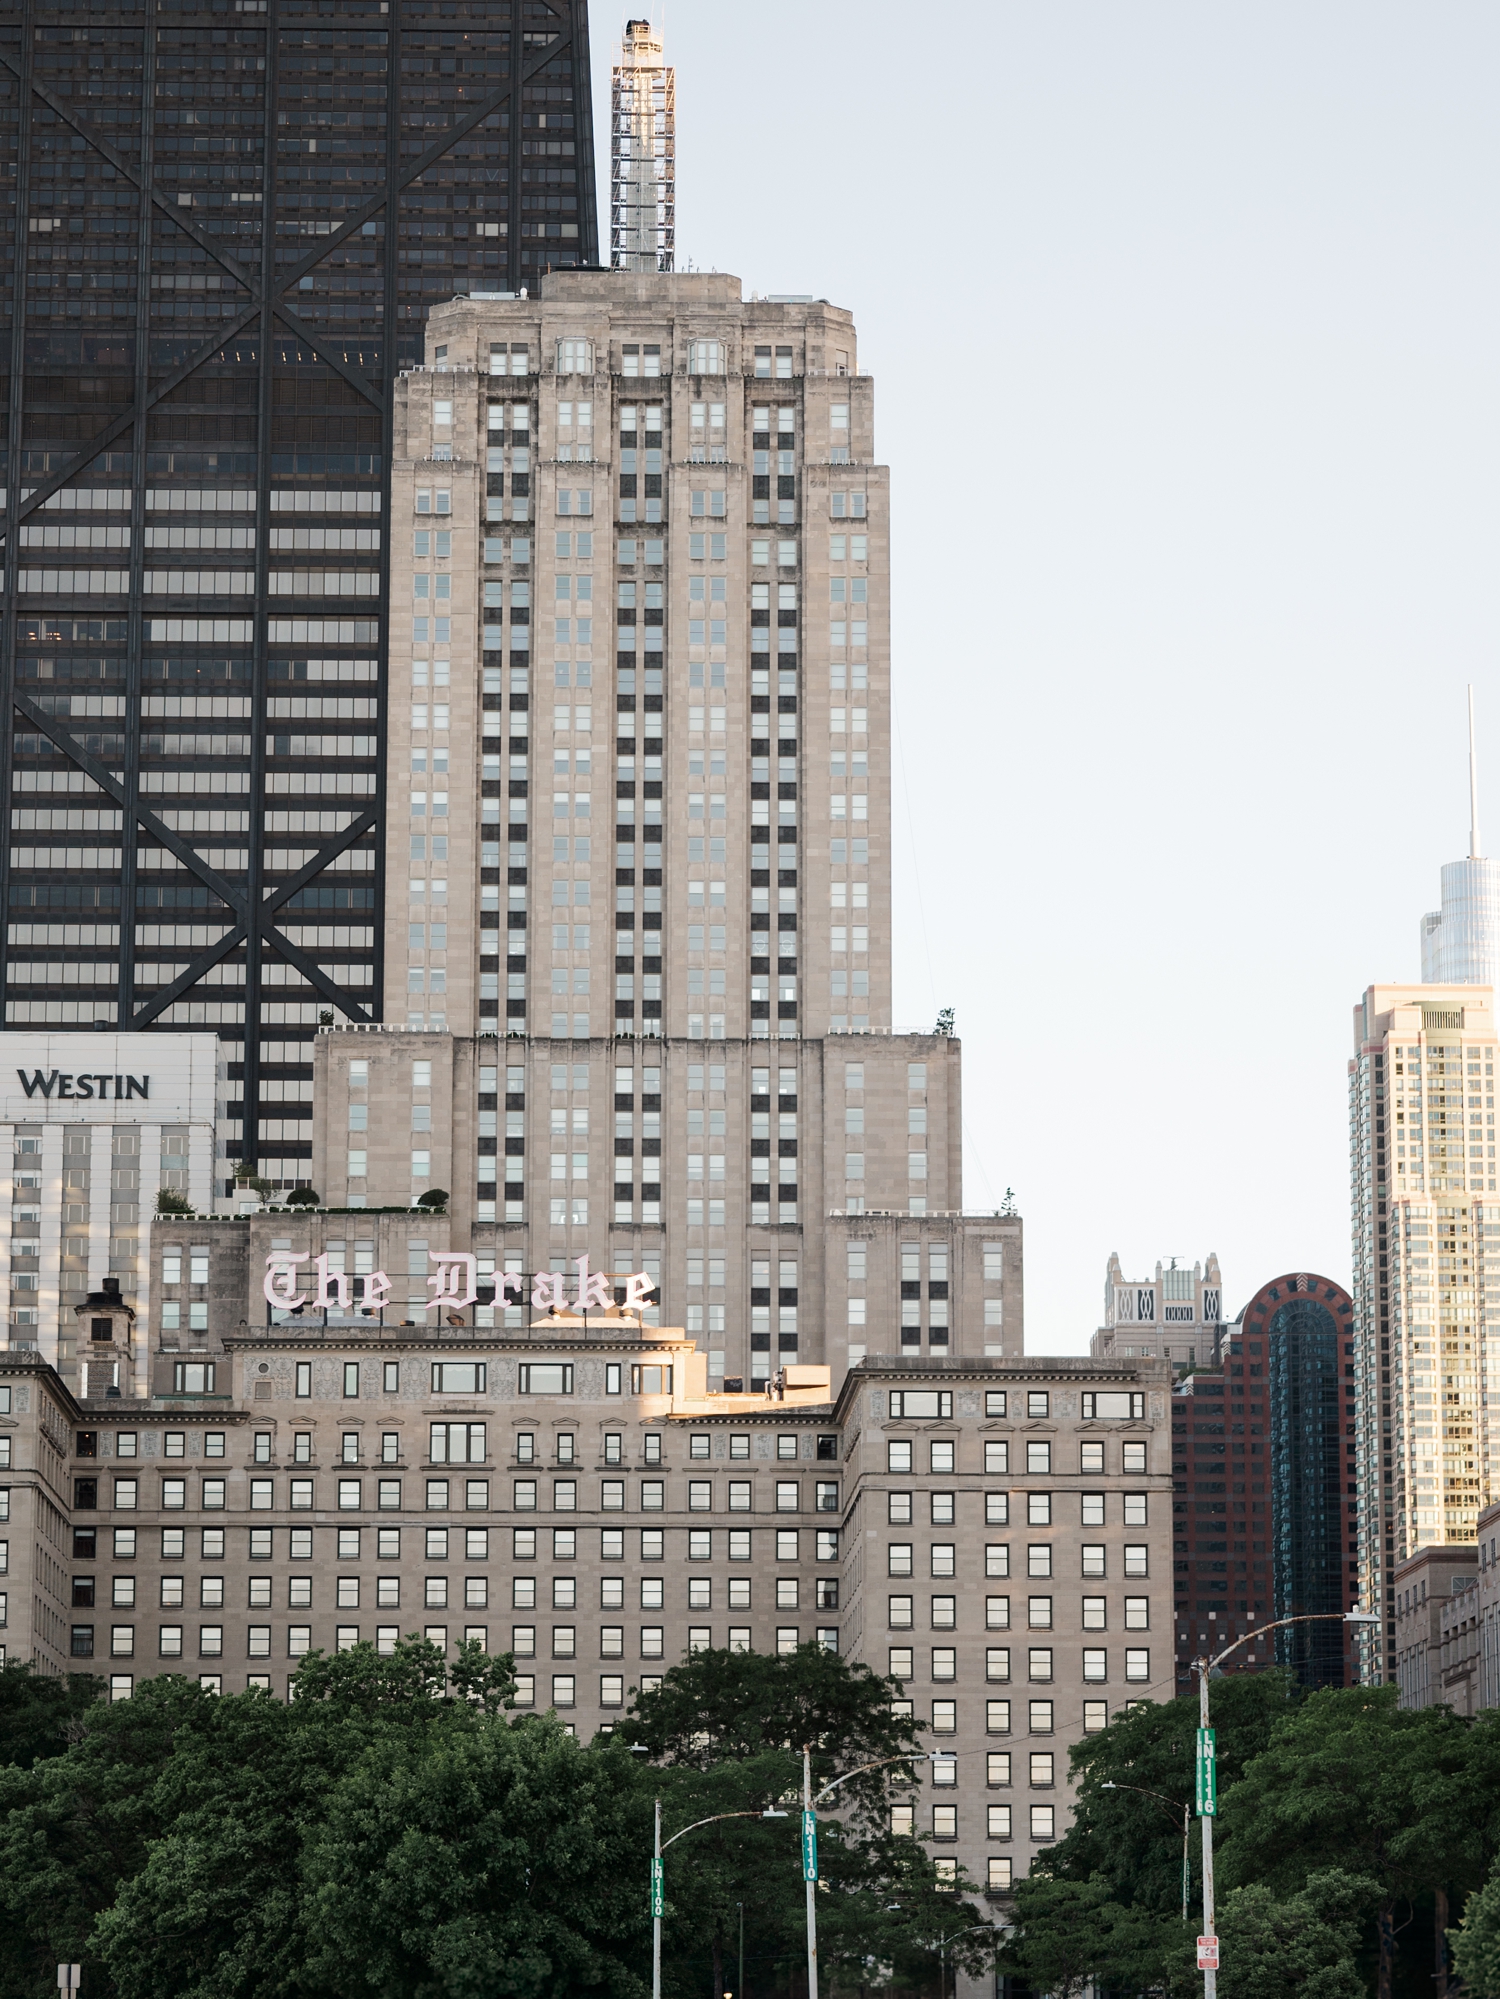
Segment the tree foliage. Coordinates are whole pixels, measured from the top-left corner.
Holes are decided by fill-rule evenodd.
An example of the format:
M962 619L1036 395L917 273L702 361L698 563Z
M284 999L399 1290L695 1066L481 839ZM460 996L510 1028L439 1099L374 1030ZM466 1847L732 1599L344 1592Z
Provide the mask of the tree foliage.
M56 1961L78 1959L94 1999L607 1999L644 1999L650 1976L648 1881L654 1801L660 1797L666 1836L711 1818L668 1851L664 1968L667 1992L696 1995L736 1950L743 1905L754 1989L765 1990L803 1956L805 1915L797 1816L801 1758L783 1739L816 1724L824 1779L911 1735L889 1709L891 1687L812 1650L747 1671L740 1654L718 1690L698 1659L668 1674L653 1716L582 1746L555 1717L514 1714L511 1661L465 1646L454 1663L416 1636L383 1657L368 1646L303 1661L290 1703L258 1690L222 1698L174 1675L145 1680L128 1702L91 1702L58 1732L57 1716L81 1695L64 1689L26 1709L35 1689L11 1682L15 1759L0 1778L0 1991L29 1999L51 1992ZM822 1821L819 1954L831 1970L930 1972L936 1939L984 1918L947 1883L920 1842L892 1835L867 1800L864 1812ZM626 1734L648 1726L659 1755L633 1755ZM707 1755L697 1737L712 1717L727 1754ZM745 1698L759 1702L760 1730L735 1719ZM960 1940L961 1962L979 1963L972 1940Z

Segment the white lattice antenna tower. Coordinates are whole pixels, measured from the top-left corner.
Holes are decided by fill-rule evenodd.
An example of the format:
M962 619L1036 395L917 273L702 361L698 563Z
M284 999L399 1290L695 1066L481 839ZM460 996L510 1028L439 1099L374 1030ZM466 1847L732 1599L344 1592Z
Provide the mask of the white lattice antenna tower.
M611 183L611 268L651 272L671 272L674 268L675 210L675 72L663 62L663 40L646 19L628 19L612 75Z

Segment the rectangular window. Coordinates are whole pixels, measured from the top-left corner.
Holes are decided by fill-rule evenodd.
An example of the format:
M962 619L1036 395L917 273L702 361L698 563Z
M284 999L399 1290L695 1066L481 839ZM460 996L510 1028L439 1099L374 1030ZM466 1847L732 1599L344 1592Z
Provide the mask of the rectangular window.
M1082 1416L1085 1421L1113 1419L1140 1420L1144 1418L1144 1392L1084 1392L1082 1396Z
M890 1392L890 1416L895 1419L949 1420L952 1415L952 1392L944 1390L899 1390Z
M312 1366L310 1362L296 1362L295 1367L295 1395L299 1398L310 1398L312 1393Z
M432 1362L431 1367L431 1389L434 1394L470 1394L485 1393L487 1389L487 1363L479 1362L462 1363L448 1362Z
M574 1365L562 1363L523 1364L519 1368L519 1391L524 1394L572 1395L573 1389Z
M1146 1526L1148 1522L1148 1496L1144 1493L1127 1493L1123 1495L1124 1510L1123 1517L1125 1526Z
M1125 1678L1127 1682L1147 1683L1150 1679L1149 1650L1127 1648L1125 1654Z
M1103 1683L1107 1678L1107 1651L1103 1648L1085 1648L1083 1652L1083 1678L1085 1682Z

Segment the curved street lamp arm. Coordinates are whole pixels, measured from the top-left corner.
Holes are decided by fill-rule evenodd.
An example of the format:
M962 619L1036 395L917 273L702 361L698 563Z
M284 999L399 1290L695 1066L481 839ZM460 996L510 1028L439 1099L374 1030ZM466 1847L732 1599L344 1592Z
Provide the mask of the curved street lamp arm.
M1193 1670L1210 1672L1234 1651L1271 1630L1302 1622L1317 1621L1365 1622L1362 1618L1357 1619L1349 1613L1313 1613L1275 1620L1243 1635L1205 1663L1202 1659L1192 1661Z
M869 1763L852 1770L824 1787L811 1801L813 1807L836 1788L857 1776L893 1763L928 1760L928 1752L915 1752Z
M669 1846L687 1833L708 1824L734 1818L747 1817L760 1818L762 1814L756 1811L743 1811L723 1814L712 1815L683 1828L662 1843L663 1854Z

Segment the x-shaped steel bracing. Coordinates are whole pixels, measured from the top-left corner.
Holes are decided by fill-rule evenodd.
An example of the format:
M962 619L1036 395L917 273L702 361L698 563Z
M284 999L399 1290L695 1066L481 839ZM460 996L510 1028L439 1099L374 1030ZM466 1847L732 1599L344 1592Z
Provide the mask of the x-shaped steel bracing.
M220 353L227 342L270 310L292 335L368 403L385 413L389 388L360 374L284 302L284 295L386 210L386 256L396 256L395 198L497 111L568 44L572 30L566 23L516 66L512 46L512 74L504 84L471 106L437 139L305 256L276 274L269 299L257 278L170 196L137 168L65 100L32 75L28 86L34 95L243 289L244 297L235 316L220 323L211 339L100 429L64 468L43 478L0 524L0 543L119 439L134 429L140 418ZM272 919L277 912L380 819L375 806L358 813L340 833L320 845L306 865L253 906L245 890L221 874L155 812L130 796L121 780L36 701L13 689L13 707L122 809L122 838L133 841L138 829L156 839L221 899L235 919L225 934L121 1025L143 1028L202 980L229 952L256 937L299 973L334 1008L357 1021L371 1018L305 952L293 945ZM0 48L0 65L26 87L25 69ZM396 62L396 23L389 30L389 61ZM392 329L386 328L384 363L388 380ZM388 602L381 602L382 631L388 644ZM134 922L134 909L122 912L122 920ZM19 552L11 550L10 563L19 566ZM273 226L268 209L262 226Z

